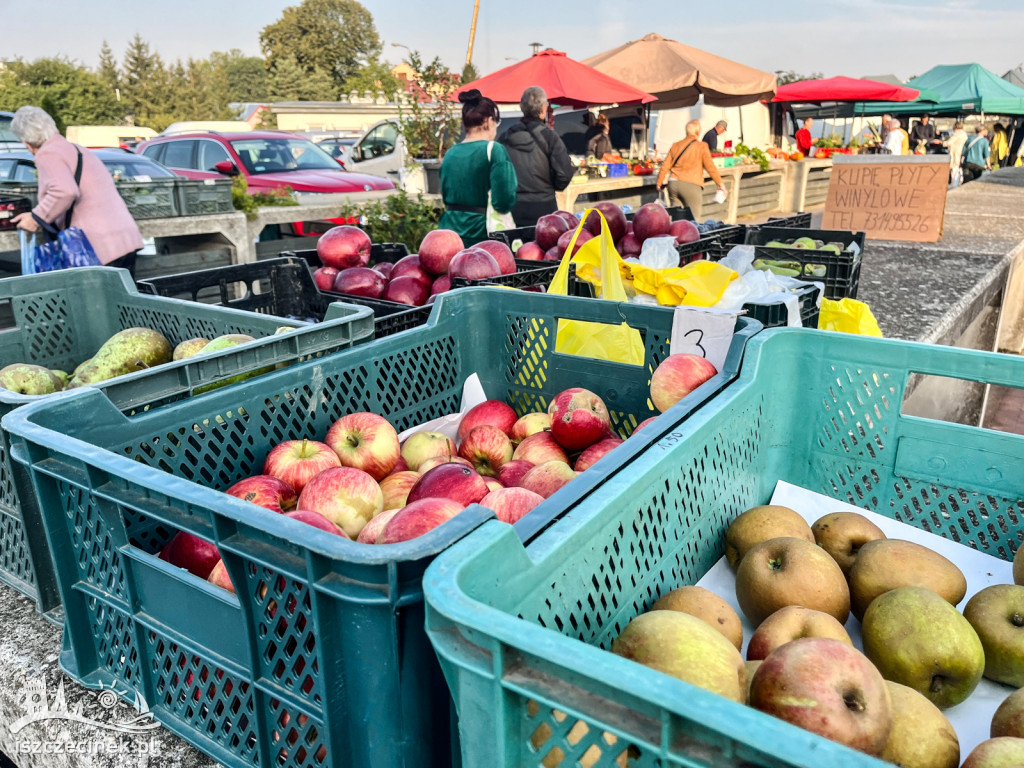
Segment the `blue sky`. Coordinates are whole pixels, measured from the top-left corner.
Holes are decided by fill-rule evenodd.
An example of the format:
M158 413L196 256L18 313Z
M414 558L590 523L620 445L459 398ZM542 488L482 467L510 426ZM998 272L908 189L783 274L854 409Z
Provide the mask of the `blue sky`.
M1000 75L1021 63L1024 51L1019 41L1024 30L1024 8L1019 0L958 0L951 2L860 0L855 3L835 0L760 2L749 0L713 3L690 0L579 0L571 2L536 0L481 0L473 63L485 74L529 55L531 41L563 50L580 60L653 31L763 70L821 71L826 75L859 76L892 73L905 79L938 64L979 63ZM235 48L258 55L260 29L279 18L283 8L292 3L268 0L176 0L172 2L128 3L105 0L41 0L37 3L0 0L0 58L64 55L95 67L102 40L107 39L119 59L136 31L166 59L204 57L212 51ZM364 0L385 43L384 57L396 64L406 53L395 42L420 51L426 57L440 56L452 69L460 69L465 58L474 0Z

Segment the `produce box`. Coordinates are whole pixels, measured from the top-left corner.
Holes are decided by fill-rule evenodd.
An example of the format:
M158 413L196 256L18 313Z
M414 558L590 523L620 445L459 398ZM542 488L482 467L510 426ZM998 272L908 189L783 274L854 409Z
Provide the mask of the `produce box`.
M268 366L293 363L314 354L334 351L372 338L371 314L365 309L336 303L327 316L330 321L317 326L263 315L140 294L124 269L82 268L0 280L0 369L12 363L27 362L70 372L117 332L135 326L149 327L165 335L174 344L199 335L209 338L228 333L244 333L257 337L258 341L195 360L170 363L95 384L114 410L141 409L188 397L194 390L215 381ZM25 470L10 460L8 434L0 429L0 580L36 601L37 609L53 621L60 603L50 556L43 534L37 498ZM62 395L24 395L0 388L0 416L26 404L56 398ZM276 336L274 332L282 325L295 326L298 330Z
M535 240L535 225L493 232L489 234L489 238L503 242L515 251L517 240L521 243ZM672 221L683 219L694 221L692 213L688 207L673 206L667 208ZM636 211L629 211L624 213L627 221L632 221Z
M210 179L194 180L179 178L175 180L175 191L178 215L203 215L230 212L234 211L232 196L232 183L230 179Z
M146 181L122 180L115 181L115 185L133 218L138 219L173 217L180 214L176 192L177 178L159 178Z
M625 163L611 163L607 165L608 178L612 178L625 177L629 175L629 165Z
M397 545L364 545L324 533L217 491L259 471L273 442L321 433L345 413L369 409L388 418L399 432L458 410L464 381L476 371L488 397L504 399L520 413L541 409L567 386L587 386L606 400L615 430L624 436L652 412L648 399L650 371L667 354L673 314L664 309L473 286L440 296L425 326L144 413L126 416L95 391L83 391L20 409L9 416L8 427L25 440L17 452L31 467L66 609L62 665L76 680L90 687L114 687L129 699L141 692L157 720L226 766L359 766L387 768L451 765L450 698L423 628L422 573L433 557L485 520L490 513L477 505L423 536ZM528 538L584 498L735 375L745 342L761 326L741 317L722 371L518 521L513 534ZM647 359L642 367L586 359L554 352L557 318L632 325L643 333ZM238 594L233 595L155 557L176 531L188 531L217 544Z
M810 228L812 220L812 213L800 212L790 216L780 217L770 217L764 225L767 226L793 228Z
M758 302L749 302L744 304L743 308L749 316L761 323L765 328L784 327L788 326L789 310L785 303L780 301L770 303ZM813 284L808 284L797 291L799 303L801 325L806 328L818 328L820 312L820 288Z
M138 285L140 292L185 300L211 303L232 308L310 322L322 322L332 303L339 300L338 296L325 294L319 290L313 280L307 261L297 257L284 257L139 280ZM413 307L388 301L346 295L344 301L350 305L366 307L373 311L375 336L380 337L423 324L429 315L430 307Z
M8 231L17 229L13 223L13 219L21 213L29 212L32 208L32 203L29 198L4 194L0 194L0 231Z
M428 632L454 696L459 718L464 767L590 766L651 765L870 766L883 764L771 717L609 653L610 644L626 624L674 587L697 583L724 553L724 532L730 521L751 506L767 503L779 479L865 508L1009 561L1020 539L1024 499L1024 437L902 415L902 403L911 373L950 376L1008 386L1024 381L1024 358L971 350L794 329L771 329L759 334L748 344L740 377L680 426L657 441L527 545L500 525L489 521L437 559L424 576Z

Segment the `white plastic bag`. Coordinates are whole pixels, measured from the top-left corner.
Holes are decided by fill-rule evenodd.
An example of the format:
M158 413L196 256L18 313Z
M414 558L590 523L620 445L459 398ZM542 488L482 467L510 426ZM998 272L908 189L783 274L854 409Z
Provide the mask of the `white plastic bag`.
M639 258L641 264L654 269L663 269L679 266L679 255L675 248L675 239L673 235L650 237L644 241Z

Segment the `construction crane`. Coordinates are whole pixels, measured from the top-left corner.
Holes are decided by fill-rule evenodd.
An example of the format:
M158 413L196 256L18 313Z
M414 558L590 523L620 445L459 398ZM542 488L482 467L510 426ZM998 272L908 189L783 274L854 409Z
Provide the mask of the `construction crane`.
M479 0L475 0L474 6L474 10L466 59L466 65L468 66L471 62L475 37L479 8Z

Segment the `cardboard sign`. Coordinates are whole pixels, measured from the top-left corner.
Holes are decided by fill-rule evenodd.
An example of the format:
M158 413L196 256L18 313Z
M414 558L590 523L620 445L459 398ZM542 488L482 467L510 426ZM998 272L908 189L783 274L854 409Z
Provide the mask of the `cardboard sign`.
M934 242L941 237L950 166L947 155L886 156L882 155L855 156L835 155L822 224L822 229L862 231L871 239Z

